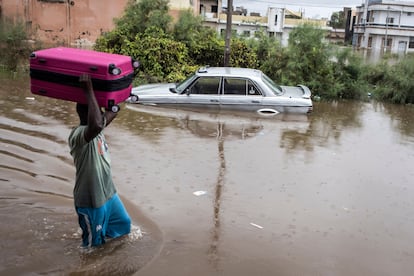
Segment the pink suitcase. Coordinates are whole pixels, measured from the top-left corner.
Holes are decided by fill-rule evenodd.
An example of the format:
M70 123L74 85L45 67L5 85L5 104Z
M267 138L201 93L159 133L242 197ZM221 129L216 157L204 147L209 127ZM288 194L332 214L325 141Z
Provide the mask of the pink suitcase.
M61 47L57 47L33 52L30 57L30 62L31 92L34 94L70 101L81 103L86 103L86 99L79 82L79 76L83 73L87 73L91 76L96 98L100 107L111 109L115 112L119 110L118 104L124 101L130 96L134 75L134 69L139 65L128 56L106 53L89 50Z

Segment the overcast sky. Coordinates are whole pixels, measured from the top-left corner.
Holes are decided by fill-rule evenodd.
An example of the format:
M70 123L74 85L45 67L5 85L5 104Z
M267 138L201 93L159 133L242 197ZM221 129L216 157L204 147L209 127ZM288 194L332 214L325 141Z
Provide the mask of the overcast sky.
M260 12L262 16L266 15L267 9L269 7L281 7L289 9L293 11L304 11L305 17L314 18L330 18L331 14L334 12L343 10L344 7L354 7L359 6L365 2L365 0L295 0L291 1L275 0L233 0L233 6L236 7L242 6L248 10L248 13L253 12ZM223 6L227 6L227 0L222 0Z

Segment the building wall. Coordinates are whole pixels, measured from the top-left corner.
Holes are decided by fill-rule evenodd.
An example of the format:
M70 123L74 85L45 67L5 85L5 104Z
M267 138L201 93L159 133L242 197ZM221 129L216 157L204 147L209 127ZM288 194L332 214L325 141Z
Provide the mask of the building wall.
M60 45L84 47L90 47L102 33L114 29L114 19L121 17L129 0L0 0L0 17L13 19L15 21L22 21L26 25L27 29L34 39L41 41L46 45ZM194 10L197 15L200 7L200 0L169 0L170 13L173 17L177 17L180 11L186 9Z
M33 38L41 41L46 44L57 45L89 45L95 42L96 38L103 32L111 30L114 26L113 19L122 15L128 0L72 0L2 0L1 5L2 17L11 18L15 20L22 20L26 25L28 30L33 34Z
M414 2L390 1L368 2L364 5L357 7L357 23L354 28L354 34L353 45L358 48L374 50L375 51L385 51L393 53L401 53L414 52L414 42L409 43L414 39Z

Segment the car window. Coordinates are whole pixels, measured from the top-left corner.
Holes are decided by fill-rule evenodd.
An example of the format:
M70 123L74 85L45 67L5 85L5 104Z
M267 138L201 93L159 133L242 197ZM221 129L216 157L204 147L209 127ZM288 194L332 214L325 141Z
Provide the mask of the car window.
M248 87L247 94L250 95L261 95L260 91L257 88L249 79L248 83Z
M279 95L283 94L283 88L278 85L271 79L266 75L264 74L263 73L262 78L263 82L270 88L275 95Z
M194 73L187 78L178 84L176 87L177 92L180 93L184 91L184 89L186 89L191 82L195 79L195 73Z
M190 90L190 94L203 94L214 95L218 95L220 81L220 77L201 77L191 86Z
M262 95L259 91L251 81L246 79L238 78L224 78L224 95Z

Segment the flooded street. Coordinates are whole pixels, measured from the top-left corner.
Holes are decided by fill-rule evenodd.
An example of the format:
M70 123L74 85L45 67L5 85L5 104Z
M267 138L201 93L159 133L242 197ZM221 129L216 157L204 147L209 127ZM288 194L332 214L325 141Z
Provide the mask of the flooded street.
M29 78L14 80L2 76L0 90L1 111L0 122L0 213L1 227L0 275L238 275L413 275L414 269L414 107L365 102L315 103L313 113L307 116L282 114L272 117L263 117L234 114L218 114L159 109L123 104L119 115L105 132L111 152L115 184L133 220L134 230L129 237L108 242L101 248L86 252L80 248L80 236L72 198L75 172L67 143L69 132L78 122L74 103L30 95Z

